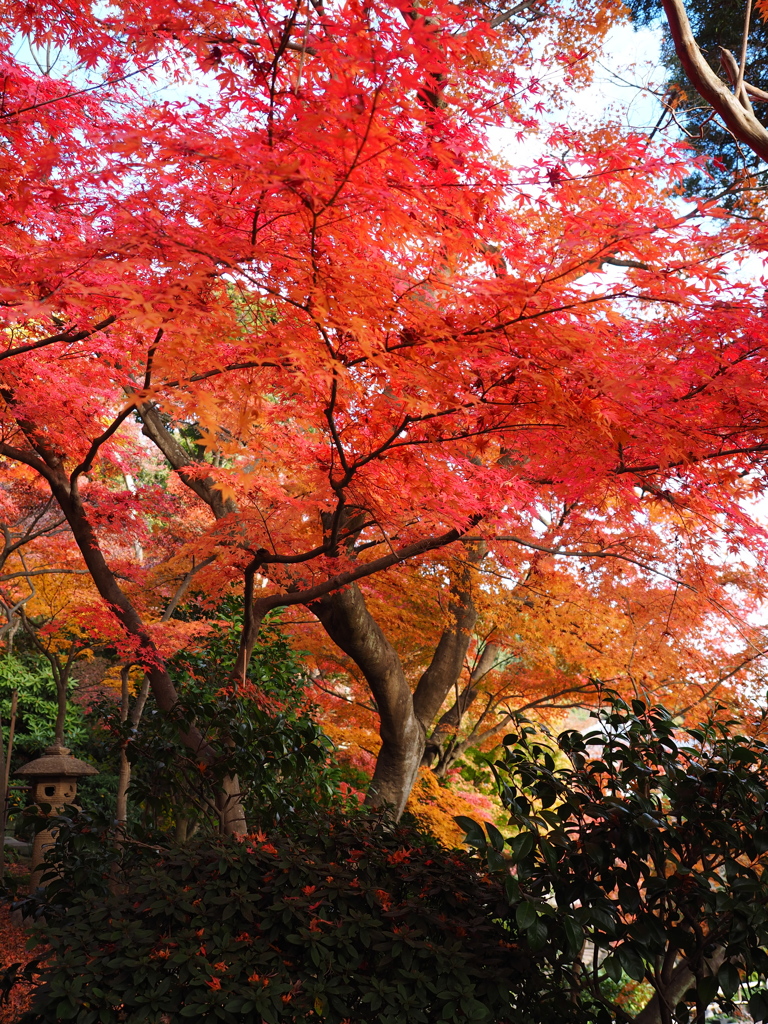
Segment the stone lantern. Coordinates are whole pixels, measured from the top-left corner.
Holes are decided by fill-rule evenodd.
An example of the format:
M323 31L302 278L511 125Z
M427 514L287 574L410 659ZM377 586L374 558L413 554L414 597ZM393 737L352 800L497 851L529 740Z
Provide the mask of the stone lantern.
M74 806L77 793L77 782L79 777L100 774L94 767L70 755L68 748L55 744L45 750L43 756L18 769L15 774L30 780L32 803L38 806L40 813L48 817L60 816L66 806ZM58 829L54 826L37 832L33 842L31 888L38 886L43 872L43 861L47 850L53 846Z

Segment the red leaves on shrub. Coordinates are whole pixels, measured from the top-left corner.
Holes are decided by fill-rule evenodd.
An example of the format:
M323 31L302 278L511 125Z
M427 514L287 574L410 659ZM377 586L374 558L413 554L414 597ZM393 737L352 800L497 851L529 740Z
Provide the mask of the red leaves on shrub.
M17 963L19 974L26 964L39 957L41 951L29 952L26 948L27 936L23 928L12 917L7 907L0 906L0 975ZM32 985L22 980L14 986L7 1001L0 1004L0 1024L13 1024L28 1009L31 999Z

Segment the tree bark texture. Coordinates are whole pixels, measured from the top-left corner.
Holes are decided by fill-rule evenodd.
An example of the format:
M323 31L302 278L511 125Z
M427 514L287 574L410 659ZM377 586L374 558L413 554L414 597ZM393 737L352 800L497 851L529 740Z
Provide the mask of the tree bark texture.
M367 800L374 807L390 807L395 817L400 818L417 774L426 735L424 727L415 716L413 698L399 656L369 611L360 588L354 584L341 591L331 594L314 603L311 608L332 640L354 661L366 679L379 711L382 744Z
M676 52L693 86L705 101L709 103L721 118L734 137L751 148L762 160L768 161L768 132L755 115L750 102L748 90L741 88L736 96L710 67L701 52L694 38L683 0L661 0L668 21Z
M136 734L149 692L150 684L149 678L145 673L141 688L131 709L129 695L129 681L130 665L125 665L121 671L121 712L120 719L122 724L129 723L132 735ZM119 828L124 828L127 823L128 791L131 779L131 767L127 752L127 748L131 738L127 736L121 745L116 802L116 820Z
M662 977L663 988L660 994L658 990L635 1019L635 1024L668 1024L672 1019L672 1013L686 992L695 982L695 976L686 963L683 961L673 966L666 977ZM712 957L706 960L710 973L716 974L725 957L724 947L718 947Z

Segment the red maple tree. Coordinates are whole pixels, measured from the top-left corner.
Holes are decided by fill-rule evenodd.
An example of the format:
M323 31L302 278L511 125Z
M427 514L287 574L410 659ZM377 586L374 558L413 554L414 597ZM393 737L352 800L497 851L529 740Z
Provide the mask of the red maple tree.
M691 161L687 151L626 134L610 122L591 129L550 123L539 131L548 156L517 167L495 153L488 132L501 128L520 138L536 130L536 110L558 99L539 77L515 7L499 14L484 4L306 4L181 2L172 9L121 0L107 13L10 2L1 17L5 41L24 33L32 46L59 45L79 67L59 77L6 57L1 125L6 137L0 299L8 346L0 354L1 458L44 481L64 517L102 602L101 613L126 657L146 668L159 708L170 711L177 697L165 664L170 628L144 593L148 571L118 534L155 515L176 564L206 565L205 583L212 591L242 580L247 613L236 674L243 675L264 614L284 606L307 606L368 681L380 717L382 744L372 782L372 799L401 811L424 753L426 736L463 666L469 642L468 605L456 601L415 691L389 639L367 606L361 581L452 545L509 547L622 561L683 586L722 603L721 550L761 549L762 533L741 506L761 490L766 418L763 302L752 286L734 284L727 259L750 244L748 224L705 224L713 204L682 205L676 193ZM593 18L552 11L551 29L534 20L527 33L550 31L548 58L574 76L589 64L578 44L608 17L601 7ZM184 528L168 521L168 491L140 480L147 449L131 425L137 420L184 492ZM564 547L542 538L535 516L550 504L587 510ZM227 778L216 800L225 831L244 829L237 778ZM192 727L182 737L203 761L216 756ZM675 519L670 550L656 521Z

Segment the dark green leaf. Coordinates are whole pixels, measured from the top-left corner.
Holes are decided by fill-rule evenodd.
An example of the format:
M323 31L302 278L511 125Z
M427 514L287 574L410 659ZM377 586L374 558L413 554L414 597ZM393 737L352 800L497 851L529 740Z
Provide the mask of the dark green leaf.
M735 994L739 987L740 983L740 974L735 965L729 962L725 962L720 967L718 971L717 977L720 987L725 995L730 998Z
M465 843L483 850L486 846L486 840L484 831L479 823L468 817L459 815L453 818L465 833Z
M585 936L584 931L580 924L571 918L566 916L563 921L563 925L570 953L575 956L579 954L583 947Z
M492 845L495 850L501 852L504 848L505 840L502 834L496 826L489 822L485 823L487 833Z
M626 945L622 945L617 949L616 954L623 970L629 977L638 982L643 980L645 976L645 965L642 959L632 947Z
M507 841L512 850L512 863L519 863L529 856L534 846L534 837L531 832L526 831Z
M521 930L526 930L532 926L537 919L536 908L530 903L526 902L518 905L516 909L516 923Z

